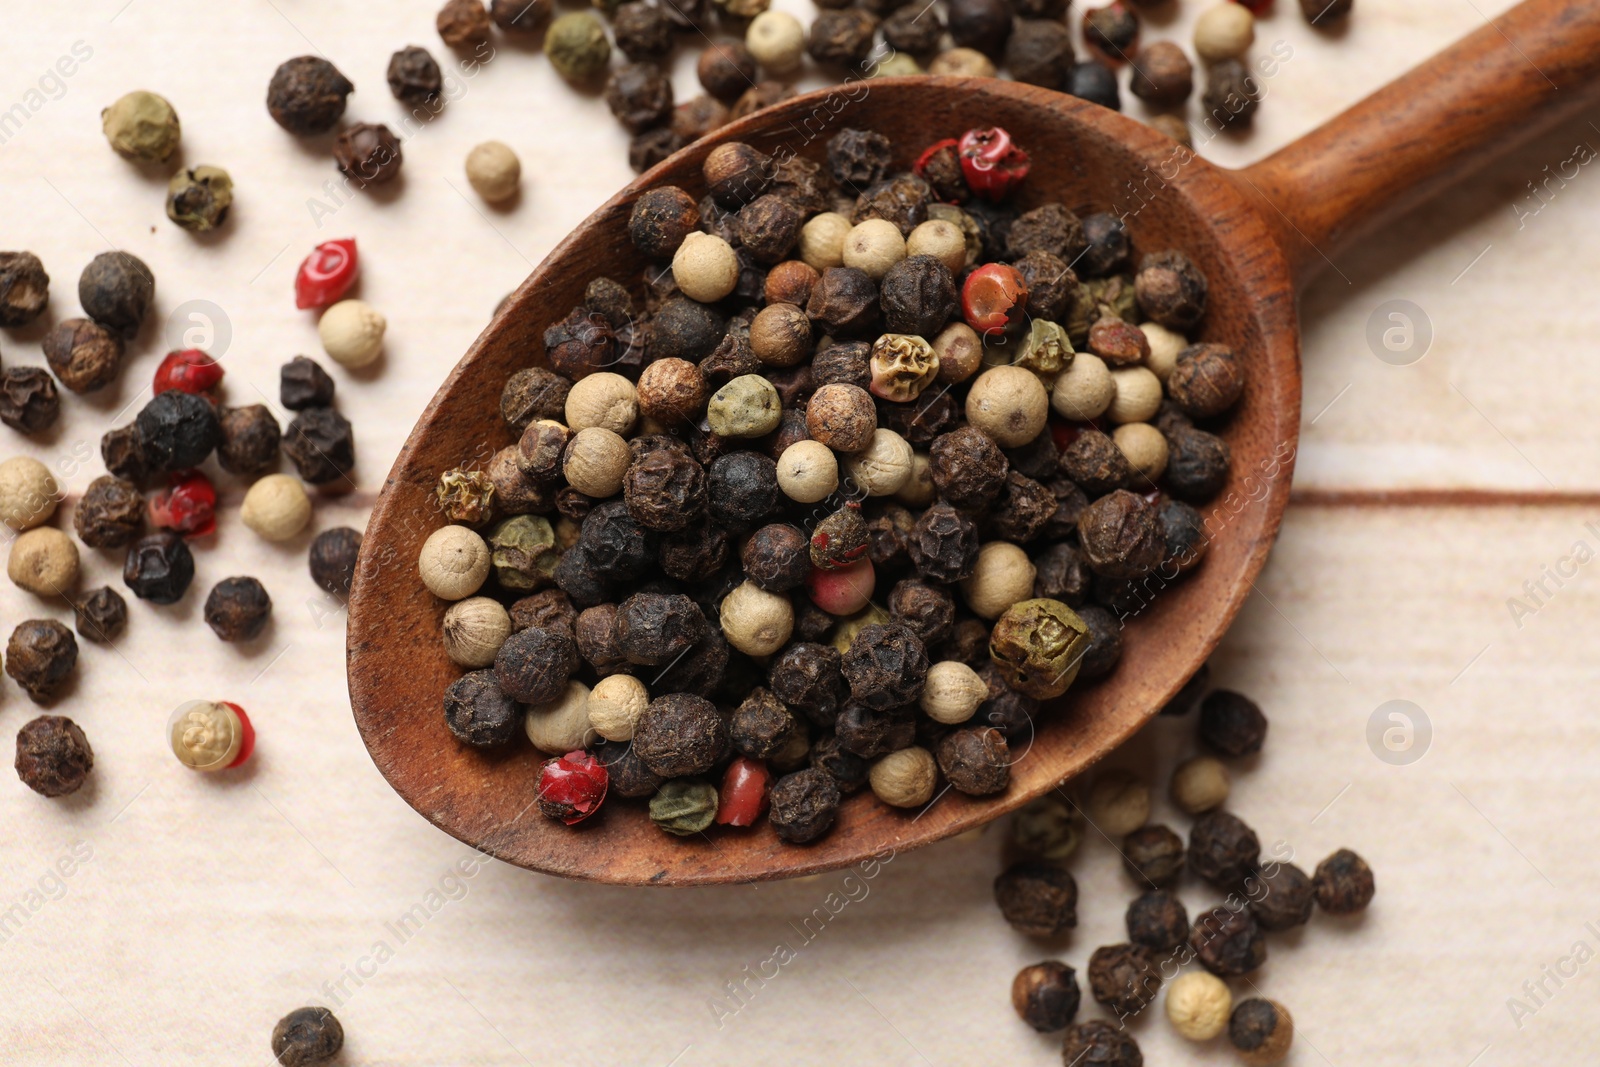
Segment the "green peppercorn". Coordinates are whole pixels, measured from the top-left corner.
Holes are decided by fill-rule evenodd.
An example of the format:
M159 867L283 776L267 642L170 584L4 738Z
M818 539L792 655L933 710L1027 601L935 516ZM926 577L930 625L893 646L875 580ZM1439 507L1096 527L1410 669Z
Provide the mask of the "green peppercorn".
M1068 606L1058 601L1040 598L1021 601L1011 607L997 620L990 641L991 657L1001 670L1007 686L1035 699L1051 699L1064 693L1075 679L1090 642L1087 624Z
M142 162L166 162L179 146L181 136L180 122L171 104L159 95L142 90L128 93L102 111L103 130L112 148L125 158Z
M519 515L503 521L493 528L486 539L491 552L491 567L495 578L503 588L518 591L531 591L551 584L559 557L551 524L543 516Z
M1048 794L1031 802L1012 817L1012 843L1020 854L1034 858L1056 862L1064 861L1076 850L1080 841L1080 819L1076 810L1058 795Z
M714 393L707 405L706 416L711 431L719 437L744 438L760 437L777 428L782 414L782 405L778 392L771 382L759 375L745 374L734 378Z
M233 185L227 171L219 167L200 166L183 170L174 176L169 184L166 210L169 218L183 229L201 233L213 230L225 221L233 199Z
M718 806L718 792L710 782L697 779L673 779L664 782L649 803L649 814L652 822L666 832L679 836L686 836L702 832L712 825Z
M609 62L611 48L601 21L593 15L586 12L573 12L561 16L553 21L547 32L544 45L545 54L560 75L569 82L582 82L591 81L604 72Z

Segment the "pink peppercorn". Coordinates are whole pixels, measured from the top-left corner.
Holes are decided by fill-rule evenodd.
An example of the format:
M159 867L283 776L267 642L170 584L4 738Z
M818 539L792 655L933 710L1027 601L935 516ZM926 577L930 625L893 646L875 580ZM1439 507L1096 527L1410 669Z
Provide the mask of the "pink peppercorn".
M156 494L149 500L149 513L152 524L159 528L172 530L189 537L205 536L215 531L216 490L207 476L201 471L192 469L173 473L169 478L168 488Z
M341 299L354 283L359 267L355 239L335 239L318 245L299 267L295 281L296 307L302 309L328 307Z
M810 598L817 607L831 615L844 616L855 614L866 607L875 589L875 570L870 559L863 559L844 568L828 570L813 567L806 583Z
M197 349L184 349L169 352L159 365L153 379L153 393L158 394L174 389L191 394L207 395L222 381L224 369L204 351Z
M587 751L575 750L563 756L547 760L542 767L537 789L537 800L541 811L548 817L572 826L593 814L600 807L608 787L607 767Z
M725 774L719 794L719 803L715 821L719 824L744 827L753 825L763 814L767 806L767 790L771 777L765 763L746 757L738 757L730 764Z

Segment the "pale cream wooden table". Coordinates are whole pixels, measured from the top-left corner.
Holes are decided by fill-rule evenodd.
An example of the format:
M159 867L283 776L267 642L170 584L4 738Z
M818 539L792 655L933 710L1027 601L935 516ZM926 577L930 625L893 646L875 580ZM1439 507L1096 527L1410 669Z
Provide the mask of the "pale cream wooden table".
M898 857L871 877L692 891L626 891L567 883L480 861L398 801L366 758L344 696L342 621L305 575L305 542L266 547L229 514L199 557L196 590L175 610L137 604L118 652L86 647L76 687L58 706L84 725L98 756L90 788L53 803L11 781L0 788L0 967L0 1060L23 1064L267 1063L270 1026L288 1008L317 1001L338 1007L351 1064L1054 1064L1059 1041L1027 1032L1010 1013L1008 983L1019 965L1056 953L1081 969L1094 946L1116 940L1131 887L1108 843L1092 834L1077 860L1083 924L1064 945L1040 947L1010 932L990 902L998 832ZM1357 847L1377 869L1378 900L1362 922L1327 921L1273 943L1271 961L1252 981L1296 1014L1296 1065L1586 1063L1600 1027L1600 846L1594 646L1600 587L1587 562L1600 547L1600 262L1600 176L1567 160L1593 157L1600 130L1582 120L1521 151L1338 261L1305 301L1306 413L1295 503L1264 579L1215 661L1217 680L1255 695L1273 718L1267 752L1238 778L1233 807L1308 867L1338 845ZM313 321L290 304L294 266L315 241L355 233L366 265L360 293L390 316L387 356L372 374L339 374L339 404L357 427L361 493L319 503L314 528L359 524L413 419L498 301L571 226L628 178L622 135L597 98L568 93L536 52L504 42L436 122L407 139L404 182L378 195L332 200L326 143L296 143L270 122L262 103L272 68L290 55L323 51L358 85L348 117L397 122L382 76L389 52L414 41L442 56L428 0L359 5L287 0L84 0L70 4L0 1L0 246L36 250L54 276L52 316L75 314L75 277L91 256L113 245L142 255L158 275L157 309L119 385L89 400L67 397L60 429L43 442L3 441L56 466L75 493L99 472L98 436L133 404L165 348L165 323L198 308L226 323L229 400L275 403L278 364L317 347ZM1289 140L1507 6L1504 0L1359 0L1349 31L1330 40L1310 33L1291 0L1280 0L1256 47L1293 46L1250 136L1209 147L1213 159L1246 162ZM163 218L163 179L113 157L99 134L99 109L134 87L163 92L182 114L186 160L229 167L239 188L235 219L221 236L197 241ZM250 772L224 781L186 773L165 749L162 727L171 707L193 697L229 698L249 708L261 734ZM259 575L277 602L271 635L246 650L219 645L198 618L205 588L227 574ZM460 162L470 145L493 136L515 145L528 169L524 197L512 211L485 211L466 188ZM1370 315L1388 300L1410 300L1431 322L1431 350L1411 366L1380 361L1366 342ZM1431 722L1431 744L1409 765L1383 761L1368 744L1369 721L1390 700L1412 701ZM1192 747L1192 723L1166 720L1149 728L1117 761L1166 769ZM1234 1062L1226 1047L1184 1045L1155 1017L1135 1024L1149 1064ZM781 941L800 951L735 1012L725 989L761 967ZM68 614L4 586L0 623ZM7 737L35 711L12 683L0 687L0 726ZM795 928L833 893L851 901L808 943ZM42 362L34 331L0 340L7 364ZM88 580L117 582L116 561L89 553ZM1155 33L1187 35L1197 2Z

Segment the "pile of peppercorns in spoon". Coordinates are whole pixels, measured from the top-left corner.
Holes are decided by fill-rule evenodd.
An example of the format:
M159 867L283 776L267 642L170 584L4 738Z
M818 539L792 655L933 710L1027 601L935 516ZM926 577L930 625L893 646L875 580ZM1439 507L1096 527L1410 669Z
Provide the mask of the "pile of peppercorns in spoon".
M1175 1030L1186 1039L1204 1043L1224 1033L1245 1064L1262 1067L1284 1060L1293 1042L1294 1023L1286 1007L1263 996L1250 978L1267 960L1267 933L1291 930L1311 921L1314 905L1328 915L1347 916L1364 911L1375 894L1374 874L1362 858L1346 848L1332 853L1309 876L1293 862L1293 848L1281 840L1265 858L1255 831L1223 808L1232 786L1226 759L1250 758L1261 751L1269 723L1257 704L1237 692L1207 689L1210 671L1204 667L1164 710L1163 715L1186 715L1199 705L1198 737L1208 753L1188 758L1171 775L1170 796L1180 810L1195 817L1187 845L1173 829L1151 822L1151 793L1144 781L1127 770L1102 771L1086 793L1087 820L1119 851L1125 869L1142 892L1126 908L1127 942L1097 948L1088 959L1087 977L1091 995L1116 1021L1076 1021L1082 997L1074 968L1055 958L1024 967L1012 982L1012 1002L1022 1021L1042 1032L1065 1031L1064 1062L1139 1067L1144 1058L1127 1022L1149 1008L1166 984L1165 1015ZM1013 818L1009 864L994 884L995 899L1008 923L1030 938L1057 939L1078 925L1078 887L1065 862L1077 851L1085 814L1064 788L1030 803ZM1191 921L1177 890L1186 868L1226 898ZM1253 995L1236 1003L1226 979L1243 979Z
M1027 743L1042 703L1117 664L1122 612L1200 564L1207 546L1199 504L1228 478L1228 445L1211 430L1244 390L1243 362L1224 346L1186 341L1204 319L1207 279L1180 250L1134 252L1120 220L1047 203L1022 212L1011 203L1031 164L1003 129L986 128L916 149L908 172L882 133L844 128L827 143L827 166L795 156L780 163L742 142L720 145L705 158L703 201L674 186L645 191L634 204L628 235L652 264L639 280L592 279L582 304L544 333L545 363L511 375L500 408L521 439L476 469L442 471L437 500L449 524L427 538L418 564L424 585L443 600L445 651L467 672L444 693L445 724L462 744L498 750L524 733L550 759L538 795L545 814L572 824L594 814L607 794L650 799L651 818L671 834L767 819L783 841L809 842L829 830L842 797L867 785L884 804L917 809L946 785L976 797L1008 789L1013 745Z

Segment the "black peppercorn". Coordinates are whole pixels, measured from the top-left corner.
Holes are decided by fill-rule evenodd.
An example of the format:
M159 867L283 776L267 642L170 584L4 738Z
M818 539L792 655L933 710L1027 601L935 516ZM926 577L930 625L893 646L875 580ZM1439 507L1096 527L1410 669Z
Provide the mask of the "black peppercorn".
M708 627L704 614L695 602L685 595L640 592L626 598L619 604L616 617L617 643L629 663L647 666L667 666L707 637Z
M865 187L886 178L893 161L893 148L888 138L879 132L853 128L845 128L830 138L826 146L829 169L835 181L841 186L847 188Z
M500 408L503 419L520 433L536 420L545 419L564 421L566 400L573 382L542 367L518 370L508 378L501 396ZM307 407L325 407L331 405L333 384L329 381L327 401L318 403L309 392L305 393L306 403L296 407L285 402L285 406L295 410Z
M76 792L83 784L94 765L93 752L83 732L71 719L62 716L44 715L29 721L18 731L16 754L14 766L21 781L36 792L47 797L58 797Z
M711 581L724 567L729 557L729 544L726 532L717 526L700 525L685 532L662 538L659 550L659 561L662 572L669 578L690 583L703 583Z
M501 689L512 698L524 704L540 704L552 701L561 695L576 664L577 654L573 638L557 631L529 628L507 638L496 656L494 672Z
M608 791L627 798L641 798L650 796L657 791L664 779L647 768L634 751L631 742L603 741L592 748L592 753L599 762L606 767L608 775Z
M636 723L633 738L634 751L651 772L670 778L707 773L727 754L731 746L728 722L708 699L680 692L658 697L650 702Z
M943 16L935 10L917 5L908 5L892 13L882 22L881 27L885 42L896 51L916 57L928 56L937 51L945 29ZM941 187L941 199L946 198Z
M1191 829L1187 860L1190 869L1205 880L1222 889L1234 889L1256 869L1260 851L1259 841L1254 831L1236 817L1224 811L1215 810L1199 816Z
M928 208L934 199L933 190L927 181L914 174L900 174L871 185L859 195L850 214L850 222L857 224L873 219L882 219L893 223L905 237L928 218Z
M562 633L570 637L575 636L577 612L570 599L562 590L551 587L518 599L508 608L513 632L535 627Z
M1129 904L1125 918L1130 941L1154 952L1168 952L1178 948L1188 938L1190 931L1187 910L1175 894L1164 890L1153 890L1144 893Z
M550 0L489 0L489 16L498 28L509 33L535 33L545 28L552 18L553 6ZM604 9L610 11L616 4L610 4Z
M823 327L817 333L844 339L860 337L874 330L880 318L879 290L876 283L862 271L849 267L831 267L823 271L812 291L805 309L808 317Z
M1053 545L1033 560L1036 570L1033 593L1034 597L1058 600L1076 609L1087 600L1092 576L1075 545L1063 542Z
M813 767L786 775L776 781L771 789L769 819L777 836L788 843L806 843L823 835L834 824L840 800L840 786L830 774L820 768Z
M752 690L734 711L730 723L730 739L734 750L753 759L766 759L781 751L790 744L801 727L787 707L768 689L759 687Z
M628 59L636 62L662 59L670 53L673 43L673 27L664 5L646 0L636 0L619 5L612 19L612 27L617 47Z
M1169 41L1160 41L1145 47L1132 61L1132 75L1129 88L1132 93L1149 104L1162 108L1176 107L1186 101L1193 89L1193 66L1179 45Z
M1166 556L1165 534L1158 507L1142 496L1119 488L1092 502L1078 517L1078 530L1084 559L1095 573L1114 578L1139 578L1156 569Z
M38 257L30 252L0 252L0 326L12 329L27 325L45 311L49 299L49 277Z
M927 446L938 437L957 428L962 414L955 396L951 391L943 389L926 389L915 399L905 403L880 400L877 404L879 427L895 431L914 446Z
M136 485L111 476L99 476L90 483L74 513L74 526L80 539L91 548L120 548L133 541L143 529L145 517L145 502Z
M673 296L663 302L654 317L651 353L653 359L678 358L697 363L714 353L729 330L726 320L711 308L682 296Z
M655 539L645 527L633 519L623 501L611 500L593 507L582 521L580 541L591 562L604 580L622 581L637 578L655 559Z
M911 629L898 623L868 625L858 632L841 659L841 668L853 699L870 708L882 710L900 707L914 702L921 694L928 667L927 654L921 641Z
M288 427L281 447L294 464L301 478L312 485L322 485L343 479L348 481L355 464L353 433L350 422L333 408L308 408L301 411Z
M1072 71L1067 91L1072 95L1116 111L1121 111L1121 100L1116 74L1111 68L1096 60L1088 59L1076 63Z
M1073 968L1058 961L1049 960L1023 968L1013 980L1011 995L1013 1006L1022 1020L1040 1033L1063 1030L1071 1024L1080 1006L1080 991Z
M53 379L43 368L12 365L0 372L0 422L21 433L30 435L46 431L57 421L60 408L59 396Z
M1224 413L1237 401L1243 390L1244 380L1242 366L1231 349L1220 344L1197 344L1184 349L1179 355L1166 384L1167 392L1174 405L1192 418L1210 418Z
M330 407L334 401L335 382L316 361L304 356L297 356L280 368L280 401L285 408L294 411L315 407ZM540 371L535 372L547 375L549 371ZM535 373L523 371L518 374Z
M399 176L403 162L403 155L400 141L385 124L357 123L341 131L334 145L334 158L339 170L359 188L367 184L385 184Z
M685 693L708 698L716 694L723 684L731 658L731 651L720 629L713 628L704 639L658 672L650 685L659 691ZM726 588L714 584L706 587L706 591L717 599L726 594Z
M458 49L476 49L486 44L490 38L491 20L482 0L447 0L436 15L436 28L441 38L448 46Z
M1140 944L1119 944L1097 948L1090 957L1087 973L1091 996L1120 1019L1140 1013L1155 999L1161 985L1161 978L1155 953Z
M845 687L840 653L830 646L804 641L790 644L781 652L769 670L769 683L775 695L790 709L804 715L816 725L832 727L842 703Z
M124 347L121 337L108 328L90 320L78 318L62 320L43 339L41 347L52 371L64 386L76 393L88 393L102 388L115 378L122 362Z
M599 604L580 611L574 626L573 635L579 655L602 677L616 672L627 663L616 641L615 624L616 604Z
M820 65L853 68L863 64L871 53L879 19L865 10L851 8L842 10L824 10L813 22L808 33L806 45L807 54Z
M1268 728L1268 721L1257 704L1241 694L1227 690L1217 690L1207 695L1201 705L1199 736L1205 744L1223 755L1237 757L1253 754L1261 751Z
M78 653L76 641L68 628L55 620L29 620L18 625L12 633L6 648L4 669L25 691L35 703L45 703L58 694L74 670Z
M510 743L520 731L524 717L517 703L500 688L493 670L470 671L450 685L444 694L444 715L447 728L462 743L481 749L497 748Z
M949 504L941 502L926 509L918 519L908 541L908 552L919 575L929 582L948 584L968 577L975 565L979 548L979 532L976 524Z
M1137 1042L1124 1026L1115 1026L1099 1019L1073 1025L1067 1032L1062 1051L1063 1063L1072 1067L1143 1067L1143 1057Z
M1254 971L1265 963L1267 956L1267 944L1262 932L1248 910L1235 910L1228 906L1219 906L1199 915L1192 925L1189 942L1197 960L1209 971L1221 977L1237 977Z
M677 449L661 447L648 452L631 462L624 476L623 486L625 505L630 516L639 524L650 529L671 532L702 523L706 501L706 475L703 467L692 457Z
M1207 71L1207 85L1202 96L1202 106L1207 117L1217 128L1234 129L1247 129L1251 125L1260 100L1260 90L1248 67L1238 59L1224 59L1210 65Z
M1126 224L1119 216L1109 213L1095 213L1085 216L1082 221L1083 231L1087 245L1075 264L1080 273L1089 277L1099 277L1113 274L1128 269L1131 253L1130 240Z
M1270 873L1264 870L1255 873L1246 887L1250 910L1258 925L1269 931L1283 931L1310 921L1314 900L1313 880L1298 866L1285 861L1266 865L1272 868Z
M774 592L781 592L800 587L809 575L811 563L806 535L799 528L786 524L769 524L756 531L741 550L741 560L746 576L760 588Z
M1105 676L1115 668L1122 654L1123 642L1122 633L1123 625L1119 618L1103 607L1089 605L1077 609L1079 616L1088 627L1089 646L1083 656L1078 674L1079 678L1086 681Z
M320 533L312 542L309 552L309 567L314 583L325 591L341 596L348 595L354 578L357 560L362 541L361 533L349 527L336 527Z
M252 577L230 577L223 580L212 588L204 606L204 617L207 624L220 639L226 642L240 642L252 640L262 634L271 616L272 600L260 582Z
M218 463L226 471L248 477L264 474L276 467L281 444L281 430L276 419L265 405L258 404L245 407L224 409L219 421L220 439L217 449Z
M1071 873L1064 868L1052 863L1030 860L1012 864L994 880L994 896L1003 916L1018 931L1033 937L1053 937L1077 925L1078 886Z
M1066 87L1075 63L1069 30L1060 20L1040 19L1019 19L1005 44L1004 65L1016 81L1060 91Z
M952 787L959 792L973 796L984 796L1002 792L1009 786L1011 757L1006 737L997 729L987 726L966 728L954 731L941 740L936 753L939 766Z
M277 68L268 88L267 107L274 120L288 132L302 136L324 133L333 128L345 111L347 97L355 88L328 60L315 56L303 56L286 61Z
M915 742L915 723L910 709L878 710L850 701L841 711L835 723L835 733L840 747L865 759L871 760L909 746Z
M1139 271L1135 278L1135 294L1139 308L1151 319L1168 328L1183 333L1197 325L1204 315L1209 284L1204 274L1181 251L1169 250L1146 255L1141 261Z
M881 505L882 510L866 523L867 543L867 557L877 568L896 567L908 559L907 546L915 525L915 518L909 510L896 504Z
M1020 257L1012 264L1028 286L1027 313L1034 318L1066 325L1077 303L1079 282L1077 274L1059 255L1044 249L1033 249Z
M135 420L146 469L149 474L197 467L215 448L220 437L220 426L215 407L204 398L177 390L170 390L157 395L145 405Z
M780 498L774 459L754 452L742 451L722 456L711 463L706 476L708 509L713 521L729 529L747 528L761 520L775 508Z
M955 507L970 510L982 509L992 502L1004 486L1009 469L1009 463L1000 447L984 432L972 426L965 426L934 439L929 452L930 472L935 488L943 499Z
M79 303L88 317L123 338L132 338L138 331L153 298L154 275L143 261L127 252L111 251L97 255L81 273L78 286Z
M1185 851L1182 839L1165 825L1152 824L1133 831L1124 838L1121 850L1125 866L1131 875L1142 882L1159 887L1170 886L1176 882L1183 868Z
M737 212L736 225L741 251L747 252L756 264L771 266L782 261L793 251L804 218L798 207L786 197L771 192L756 198Z
M414 108L430 107L440 100L443 85L441 71L437 63L426 49L416 46L410 46L392 53L387 69L386 76L391 93L400 101Z
M108 471L114 476L136 484L143 484L155 473L147 469L141 436L136 423L108 431L102 436L100 448L103 461Z
M576 307L565 318L547 329L543 338L547 360L557 373L572 381L578 380L591 373L613 366L616 362L618 344L616 333L602 316L585 307Z
M1195 503L1205 503L1214 497L1228 481L1231 465L1231 452L1226 442L1212 433L1181 424L1171 424L1162 431L1168 442L1169 456L1164 481L1172 496Z
M701 52L696 65L697 78L704 89L713 97L724 102L734 101L754 84L759 72L756 60L742 42L728 42L711 43Z
M1348 849L1340 849L1319 863L1315 870L1312 881L1316 902L1321 909L1332 915L1348 915L1366 908L1375 894L1375 879L1370 867L1359 855Z
M834 780L840 792L847 795L857 792L867 784L872 762L844 748L835 734L830 732L820 736L812 746L808 758L810 766L824 772Z
M948 591L916 579L905 579L895 584L885 602L892 618L915 634L925 647L937 644L949 636L954 625L955 615L954 599Z
M161 531L142 537L130 546L123 569L123 582L137 597L162 605L175 603L182 598L194 576L194 558L182 537L170 531Z
M563 552L552 577L558 587L567 593L576 607L583 609L597 606L609 598L610 592L608 584L599 578L580 543Z
M124 598L108 587L101 587L87 594L75 607L75 630L81 637L98 643L110 644L120 637L126 626L127 610Z
M1071 265L1088 247L1082 221L1062 204L1051 203L1024 213L1011 225L1006 238L1007 259L1019 260L1033 252L1049 252Z
M1006 684L1003 673L987 656L988 629L983 632L983 658L975 667L988 688L988 695L973 717L972 723L985 725L997 730L1006 738L1007 744L1025 751L1032 740L1039 704L1037 699L1016 691Z
M995 538L1024 545L1042 535L1058 507L1057 500L1047 487L1012 469L1007 476L1000 494L987 514L987 527L990 535Z
M1191 570L1203 560L1209 547L1209 539L1204 519L1196 509L1186 503L1168 498L1160 501L1159 508L1167 554L1162 564L1169 572L1181 575Z
M607 106L628 133L637 134L665 124L670 118L674 102L672 83L655 63L632 62L613 69L607 81L604 93Z
M1137 49L1140 27L1140 20L1137 12L1124 3L1113 2L1104 7L1087 9L1083 17L1083 33L1086 44L1111 60L1117 62L1127 62Z
M975 49L997 60L1002 56L1007 41L1013 29L1013 9L1009 0L953 0L948 6L947 20L951 38L956 46Z
M948 268L934 256L918 255L905 258L890 268L881 281L880 302L887 332L934 338L957 313L955 281Z
M342 1027L331 1011L323 1007L304 1007L292 1011L277 1023L272 1034L271 1045L274 1056L283 1067L313 1067L333 1058L341 1050L344 1039Z

